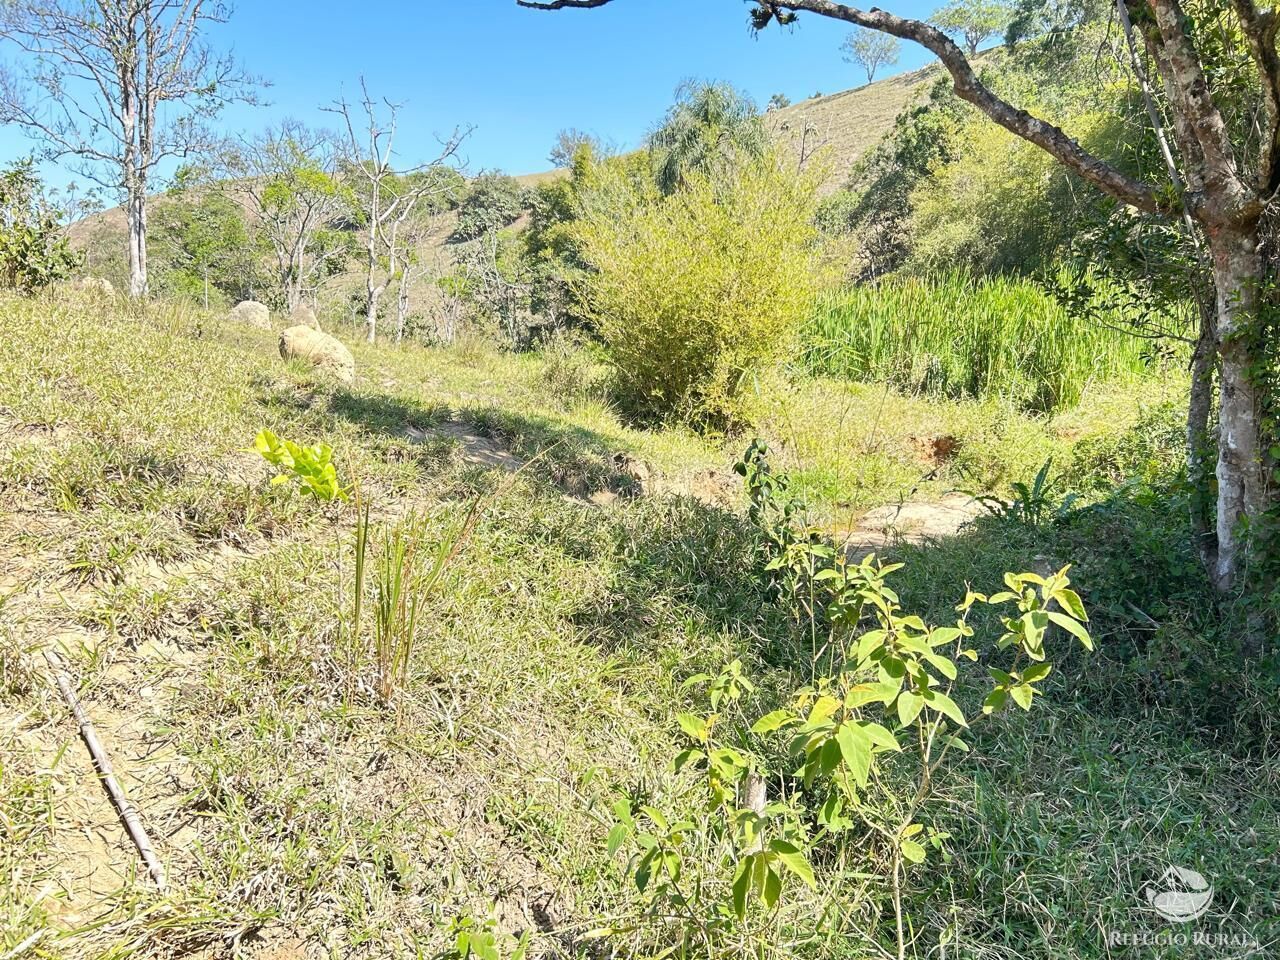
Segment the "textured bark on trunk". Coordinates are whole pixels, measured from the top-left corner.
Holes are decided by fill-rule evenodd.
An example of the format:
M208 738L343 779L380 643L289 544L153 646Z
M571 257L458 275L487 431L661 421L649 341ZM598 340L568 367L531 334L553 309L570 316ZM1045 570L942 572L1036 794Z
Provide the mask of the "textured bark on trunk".
M402 343L406 326L409 303L408 281L402 277L397 293L397 317L395 341L398 344Z
M145 200L131 195L126 206L128 238L129 284L129 295L136 298L146 297L148 287L147 278L146 221Z
M1253 378L1254 357L1252 325L1256 322L1262 267L1258 246L1258 228L1256 222L1209 231L1209 238L1217 296L1217 343L1220 366L1218 452L1217 552L1211 572L1215 583L1222 590L1233 586L1247 549L1247 522L1262 515L1269 503L1263 458L1261 403Z

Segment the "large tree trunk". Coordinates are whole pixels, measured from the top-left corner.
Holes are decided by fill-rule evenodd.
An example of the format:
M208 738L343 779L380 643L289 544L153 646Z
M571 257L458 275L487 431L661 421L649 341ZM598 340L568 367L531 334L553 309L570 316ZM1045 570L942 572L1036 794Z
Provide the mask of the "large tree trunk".
M1269 504L1263 457L1262 410L1254 378L1257 372L1256 327L1262 266L1258 246L1258 228L1255 221L1208 230L1217 297L1217 342L1220 365L1220 386L1217 477L1218 483L1217 524L1217 552L1211 573L1219 590L1232 587L1247 552L1248 523L1260 517Z

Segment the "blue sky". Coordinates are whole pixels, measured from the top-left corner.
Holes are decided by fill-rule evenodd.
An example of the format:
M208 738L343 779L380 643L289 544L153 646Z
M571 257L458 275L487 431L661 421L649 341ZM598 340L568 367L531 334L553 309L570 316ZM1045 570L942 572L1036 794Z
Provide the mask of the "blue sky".
M777 91L795 100L856 86L865 78L837 52L849 26L809 15L788 31L773 29L757 38L749 32L744 0L620 0L600 10L547 13L517 8L513 0L288 0L239 0L231 22L211 38L218 47L231 47L247 69L271 81L265 108L232 107L222 123L231 132L252 132L287 115L322 126L334 123L319 107L342 95L354 97L362 74L374 94L405 103L397 152L403 163L433 158L436 134L447 134L456 125L476 127L464 150L470 170L499 168L513 174L547 169L546 156L558 130L572 125L626 146L635 146L666 109L678 84L687 77L731 81L763 103ZM0 157L8 159L31 151L20 133L0 129ZM905 43L897 71L918 67L931 58L924 50ZM926 16L936 4L921 0L904 0L891 8L905 15Z

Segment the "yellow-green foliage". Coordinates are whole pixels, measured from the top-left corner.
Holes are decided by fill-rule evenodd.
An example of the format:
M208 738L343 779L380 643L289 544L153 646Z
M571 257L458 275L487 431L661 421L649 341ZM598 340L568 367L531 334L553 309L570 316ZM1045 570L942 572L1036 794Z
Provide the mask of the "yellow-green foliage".
M1088 384L1152 371L1147 342L1125 332L1126 316L1113 310L1094 320L1067 311L1035 282L1005 277L978 280L952 273L926 278L901 278L851 287L823 299L806 330L805 362L814 373L892 383L914 393L959 397L1000 397L1029 410L1052 411L1076 404ZM1175 329L1187 321L1175 315L1166 321Z
M752 378L791 353L800 327L821 285L824 271L814 219L816 181L784 170L775 157L746 164L714 180L694 178L681 190L666 198L620 171L600 189L611 201L595 200L584 213L579 229L580 253L591 269L578 281L583 299L607 347L623 399L641 415L679 418L702 426L744 419L743 395Z
M1047 266L1077 230L1083 209L1101 198L1040 149L982 118L968 123L958 158L938 168L912 192L910 227L912 250L906 267L923 275L967 266L982 272L1026 271ZM1115 156L1119 122L1114 117L1093 113L1078 113L1071 116L1070 131L1090 148L1104 156Z

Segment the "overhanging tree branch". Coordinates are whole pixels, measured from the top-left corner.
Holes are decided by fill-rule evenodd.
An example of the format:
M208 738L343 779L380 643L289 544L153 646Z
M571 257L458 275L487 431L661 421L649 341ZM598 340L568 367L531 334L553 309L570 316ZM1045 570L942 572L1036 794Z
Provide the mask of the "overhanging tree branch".
M866 11L828 0L760 0L751 14L753 24L759 29L773 21L783 24L793 22L796 13L806 12L864 27L918 43L935 54L951 75L956 94L979 109L992 120L1016 135L1040 147L1081 177L1122 202L1151 213L1176 212L1176 201L1172 204L1151 186L1128 175L1086 150L1060 128L1008 103L981 82L962 49L939 29L923 21L904 18L876 8ZM519 6L543 10L586 9L602 7L615 0L516 0Z
M1280 18L1275 9L1260 12L1252 0L1232 0L1260 77L1266 121L1263 137L1263 147L1257 171L1257 187L1264 198L1272 198L1280 189L1280 58L1277 54L1276 45L1277 30L1280 26Z

